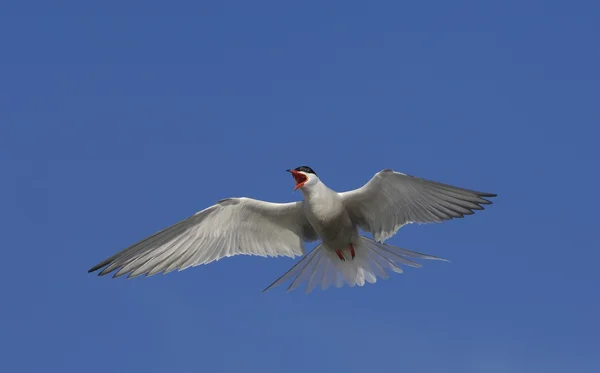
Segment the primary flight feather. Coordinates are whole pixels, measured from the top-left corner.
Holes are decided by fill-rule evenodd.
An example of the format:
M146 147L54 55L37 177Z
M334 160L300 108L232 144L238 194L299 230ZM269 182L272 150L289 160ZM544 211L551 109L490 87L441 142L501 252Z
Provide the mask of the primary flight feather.
M306 291L310 292L318 285L325 289L332 285L336 287L362 285L366 282L373 283L379 278L389 278L388 271L402 273L401 266L421 267L414 259L444 259L400 248L384 243L403 226L410 223L431 223L463 217L483 208L495 194L475 191L411 176L388 169L375 174L372 179L359 189L339 193L327 187L310 167L302 166L289 171L295 179L295 190L299 189L305 198L302 202L274 203L248 198L231 198L225 199L121 251L92 267L89 272L100 270L99 275L115 272L113 278L125 275L130 278L185 269L235 255L254 255L266 257L288 256L293 257L305 255L304 243L319 240L319 245L264 291L287 280L294 278L288 289L291 290L303 283L307 284ZM372 234L373 239L360 235L359 229Z

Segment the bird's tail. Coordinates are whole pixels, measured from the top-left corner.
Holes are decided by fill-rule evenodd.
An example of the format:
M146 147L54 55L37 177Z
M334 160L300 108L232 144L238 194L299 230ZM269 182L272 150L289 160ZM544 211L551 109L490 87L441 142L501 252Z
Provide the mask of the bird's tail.
M383 243L379 243L366 237L361 236L358 245L354 245L355 253L354 260L350 255L350 249L343 252L346 260L341 260L333 250L331 250L321 243L288 271L265 289L265 291L292 278L294 279L288 288L289 292L307 281L306 293L310 293L318 284L324 290L333 285L339 288L346 284L351 287L356 285L363 286L366 282L375 283L378 277L384 279L389 277L387 271L402 273L401 265L419 268L421 265L411 259L448 260L412 251Z

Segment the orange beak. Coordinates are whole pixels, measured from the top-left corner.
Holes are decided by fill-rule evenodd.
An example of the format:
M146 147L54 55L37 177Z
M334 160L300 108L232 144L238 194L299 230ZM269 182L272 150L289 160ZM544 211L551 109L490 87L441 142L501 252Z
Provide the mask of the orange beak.
M291 173L295 180L296 184L294 188L294 191L301 187L305 184L308 179L305 175L295 170L289 169L291 170L286 170Z

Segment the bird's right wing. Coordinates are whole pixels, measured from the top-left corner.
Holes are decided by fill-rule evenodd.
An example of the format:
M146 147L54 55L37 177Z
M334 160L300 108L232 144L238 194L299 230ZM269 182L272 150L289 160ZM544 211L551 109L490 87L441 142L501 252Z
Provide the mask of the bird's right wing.
M89 273L105 267L98 275L104 275L118 269L115 278L129 273L128 277L135 277L143 274L152 275L161 272L166 273L176 269L180 270L236 255L254 255L266 257L286 256L291 258L305 254L304 241L315 241L318 236L306 219L301 202L281 203L266 202L249 198L228 198L220 201L216 204L123 250L93 267Z

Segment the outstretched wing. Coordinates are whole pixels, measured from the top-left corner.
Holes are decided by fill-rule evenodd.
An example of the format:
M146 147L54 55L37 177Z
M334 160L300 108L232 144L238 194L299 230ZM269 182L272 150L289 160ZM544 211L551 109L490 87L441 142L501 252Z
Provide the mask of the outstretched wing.
M301 202L283 203L273 203L247 198L228 198L220 201L214 205L125 249L91 268L89 273L105 267L98 275L104 275L118 269L114 277L125 275L135 277L144 274L149 276L160 272L167 273L176 269L180 270L236 255L253 255L267 257L285 256L292 257L303 255L305 251L303 241L313 241L318 237L306 219Z
M487 193L470 190L419 178L387 169L379 172L361 188L346 192L340 193L353 222L365 231L372 233L375 240L381 242L392 236L403 226L410 223L431 223L463 217L474 213L474 210L482 210L484 205L492 202L483 197L495 197L496 194Z

